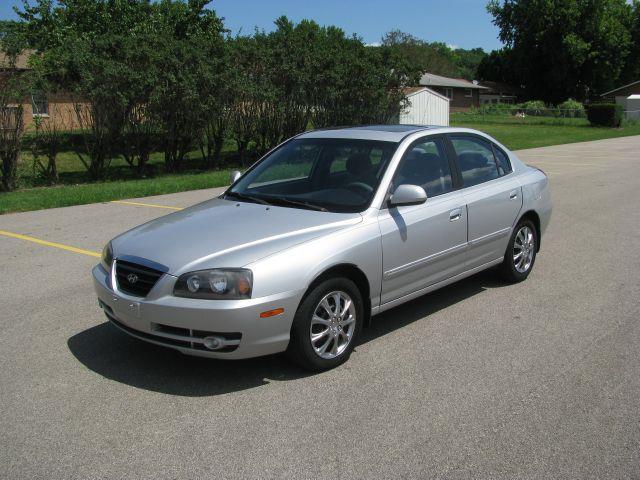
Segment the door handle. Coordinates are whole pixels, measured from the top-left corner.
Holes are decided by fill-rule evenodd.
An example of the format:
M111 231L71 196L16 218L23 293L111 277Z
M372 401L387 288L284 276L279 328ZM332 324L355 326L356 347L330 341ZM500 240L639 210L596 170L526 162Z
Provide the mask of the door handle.
M462 209L460 208L459 208L452 210L450 213L450 221L455 221L459 220L462 216Z
M509 198L512 199L512 200L517 198L518 197L518 193L517 190L514 190L510 192Z

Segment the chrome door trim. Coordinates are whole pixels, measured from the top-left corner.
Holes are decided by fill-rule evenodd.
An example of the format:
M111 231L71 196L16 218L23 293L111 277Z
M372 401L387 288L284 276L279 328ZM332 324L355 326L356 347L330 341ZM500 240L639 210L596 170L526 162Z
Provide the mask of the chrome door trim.
M491 241L501 237L506 236L511 232L512 227L507 227L497 231L478 238L474 240L470 240L467 244L471 247L480 245Z
M372 308L371 315L376 315L418 297L467 277L498 264L499 264L503 261L503 257L500 257L456 275L406 295L387 302L376 308Z
M457 253L467 248L468 244L466 241L464 244L460 244L445 250L430 255L403 265L394 268L384 272L383 278L386 280L419 268L427 264L447 257Z

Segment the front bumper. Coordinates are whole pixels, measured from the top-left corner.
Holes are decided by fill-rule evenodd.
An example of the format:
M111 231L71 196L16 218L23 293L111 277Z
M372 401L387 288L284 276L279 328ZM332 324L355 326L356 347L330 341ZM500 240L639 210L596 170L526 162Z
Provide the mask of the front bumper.
M122 331L146 341L175 349L185 354L215 358L236 359L248 358L282 352L287 348L292 321L304 291L295 291L259 298L243 300L203 300L174 297L172 293L176 277L166 274L161 277L146 298L130 296L112 287L112 280L102 265L96 265L92 270L94 285L100 305L111 322ZM220 350L210 350L204 346L203 337L216 336L226 339L226 346ZM284 307L284 314L261 319L259 313Z

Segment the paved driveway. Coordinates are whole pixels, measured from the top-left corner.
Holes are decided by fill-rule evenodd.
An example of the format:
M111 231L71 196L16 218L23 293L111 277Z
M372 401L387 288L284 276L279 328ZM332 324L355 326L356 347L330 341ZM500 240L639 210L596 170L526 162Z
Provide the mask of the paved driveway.
M79 253L0 234L0 479L45 478L399 478L640 478L640 179L640 136L520 151L521 158L550 174L555 211L535 269L526 284L506 286L486 272L378 316L346 366L312 376L288 364L279 356L232 363L191 358L128 338L106 323L93 294L89 271L105 241L123 230L172 210L214 196L213 190L110 203L0 216L0 229L84 250Z

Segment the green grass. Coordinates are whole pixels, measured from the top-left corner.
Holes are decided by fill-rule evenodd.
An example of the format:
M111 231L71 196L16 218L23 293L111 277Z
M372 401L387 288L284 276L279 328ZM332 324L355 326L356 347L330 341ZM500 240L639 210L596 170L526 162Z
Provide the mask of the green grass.
M497 123L484 121L454 114L451 117L451 125L476 129L484 132L492 136L509 148L515 150L570 143L580 142L635 135L640 135L640 123L630 124L618 129L593 127L584 121L580 124L578 119L569 119L575 121L575 124L562 125L542 124Z
M60 185L73 185L87 182L87 171L75 153L71 151L63 151L58 154L56 161ZM22 152L18 167L18 188L27 188L43 186L47 186L46 181L38 176L33 170L33 158L30 151L26 150ZM106 180L131 180L136 179L133 171L122 157L116 157L110 162ZM147 176L152 177L166 175L164 161L164 156L162 152L156 152L151 154L150 158L147 164ZM184 161L183 170L189 172L203 169L203 165L200 151L195 150L188 154ZM222 163L224 167L230 167L236 152L236 146L235 141L228 139L225 144L222 151ZM43 157L40 161L46 161Z
M540 116L528 115L524 117L519 117L509 114L484 114L476 112L470 112L468 113L452 113L450 119L452 123L460 124L469 123L477 124L482 123L516 125L548 125L571 126L589 126L589 121L585 118L567 118L548 116Z
M222 186L228 184L230 170L220 170L208 172L169 175L153 178L123 181L109 181L105 182L24 189L6 193L0 193L0 214L12 212L27 211L75 205L102 202L127 198L140 197Z
M0 214L12 212L26 211L170 193L205 188L219 187L227 184L232 165L227 159L220 170L203 172L198 170L201 166L198 152L192 152L184 164L187 173L168 175L164 172L162 153L153 154L150 163L150 178L135 179L130 169L122 159L113 159L106 182L86 183L86 170L72 152L62 152L57 159L61 185L53 187L38 186L44 182L33 174L32 160L27 153L23 155L19 168L21 189L7 193L0 193ZM546 117L530 117L523 119L501 116L486 116L462 114L451 114L451 125L471 128L483 131L492 136L512 150L522 149L635 135L640 135L640 123L628 124L619 129L589 127L585 119L565 119L563 124L556 124L558 119ZM233 157L234 142L228 141L223 152L228 160Z

